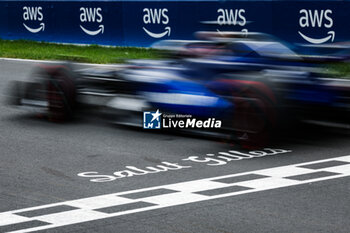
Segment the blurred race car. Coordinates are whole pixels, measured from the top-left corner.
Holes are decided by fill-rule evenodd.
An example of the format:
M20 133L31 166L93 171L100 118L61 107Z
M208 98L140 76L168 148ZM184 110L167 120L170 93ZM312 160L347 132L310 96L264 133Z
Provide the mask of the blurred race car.
M205 40L163 40L156 42L150 47L159 51L160 55L162 55L166 58L180 59L185 58L191 58L209 56L216 53L221 49L226 47L227 42L222 42L218 40Z
M325 68L321 68L320 64L342 60L332 56L308 56L297 54L289 47L275 39L257 34L248 37L227 34L223 37L212 32L207 44L200 41L201 47L208 45L211 53L201 51L198 55L191 58L187 56L161 60L138 60L130 61L126 64L100 68L75 69L67 65L40 65L32 75L29 82L17 82L13 84L11 103L26 108L33 108L46 115L52 120L59 121L70 119L81 109L101 112L114 122L121 124L142 126L142 112L159 109L163 113L187 114L199 119L215 118L222 121L222 127L216 130L230 135L248 145L265 145L275 127L293 119L307 119L349 121L350 93L350 81L345 79L336 79ZM197 41L192 44L199 45Z

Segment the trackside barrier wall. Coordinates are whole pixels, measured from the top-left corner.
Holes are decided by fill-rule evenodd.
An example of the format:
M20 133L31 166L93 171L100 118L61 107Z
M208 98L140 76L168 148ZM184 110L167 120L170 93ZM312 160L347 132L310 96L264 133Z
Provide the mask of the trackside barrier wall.
M129 46L148 46L159 39L194 39L193 32L201 30L226 31L240 31L247 32L252 31L269 33L290 42L317 44L350 40L350 1L274 1L270 0L260 1L198 1L194 0L182 1L147 1L140 0L136 1L0 1L0 39L28 39L32 40L83 44L95 44Z

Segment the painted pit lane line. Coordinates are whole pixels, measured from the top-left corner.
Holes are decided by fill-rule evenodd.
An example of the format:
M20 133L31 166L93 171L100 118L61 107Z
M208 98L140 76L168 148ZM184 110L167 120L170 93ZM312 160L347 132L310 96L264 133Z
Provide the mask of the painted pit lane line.
M168 207L204 201L262 191L310 183L350 176L350 155L334 158L259 170L190 181L159 186L98 196L21 209L0 213L0 232L29 232L53 228L119 216L129 214Z

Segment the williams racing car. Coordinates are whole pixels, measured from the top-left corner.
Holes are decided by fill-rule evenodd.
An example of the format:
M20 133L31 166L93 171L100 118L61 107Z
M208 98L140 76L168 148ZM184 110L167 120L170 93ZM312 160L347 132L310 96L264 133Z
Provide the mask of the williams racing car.
M77 68L67 63L51 65L39 65L27 82L16 82L12 83L11 103L26 109L32 109L54 121L65 121L77 116L82 112L98 112L114 123L143 127L143 112L158 110L162 113L191 115L195 119L216 119L222 122L221 128L213 130L223 132L235 139L251 145L260 145L265 144L276 127L290 122L294 120L307 119L325 121L335 121L348 124L350 110L350 81L333 75L327 68L330 63L347 62L347 56L339 56L328 54L314 56L302 55L278 40L258 33L242 36L236 33L201 33L203 41L181 43L181 54L174 45L166 53L176 54L165 59L155 60L133 60L121 65L111 65L107 67ZM211 129L201 129L206 132ZM162 44L168 45L171 41ZM156 45L161 47L162 43Z

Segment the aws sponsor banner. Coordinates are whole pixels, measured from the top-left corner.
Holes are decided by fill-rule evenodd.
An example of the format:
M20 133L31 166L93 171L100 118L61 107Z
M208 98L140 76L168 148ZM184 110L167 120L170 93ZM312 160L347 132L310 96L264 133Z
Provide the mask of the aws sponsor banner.
M255 31L269 33L290 42L318 44L350 40L350 30L346 27L350 17L350 1L253 1L248 1L0 1L0 38L7 39L26 39L57 42L130 46L148 46L160 39L194 39L193 32L201 30L224 31L239 31L246 32Z
M32 39L36 40L60 42L77 43L117 44L123 44L122 9L121 4L116 4L108 2L101 4L94 2L43 2L45 1L36 2L32 1L20 2L15 1L6 3L0 2L0 14L7 12L6 18L0 22L0 37L6 39Z
M272 33L288 41L294 42L314 44L318 44L350 40L350 31L345 28L347 28L346 24L349 20L350 15L346 13L350 10L350 1L322 1L320 2L299 2L299 4L283 4L283 2L274 2L272 12L277 12L273 16L273 28Z

